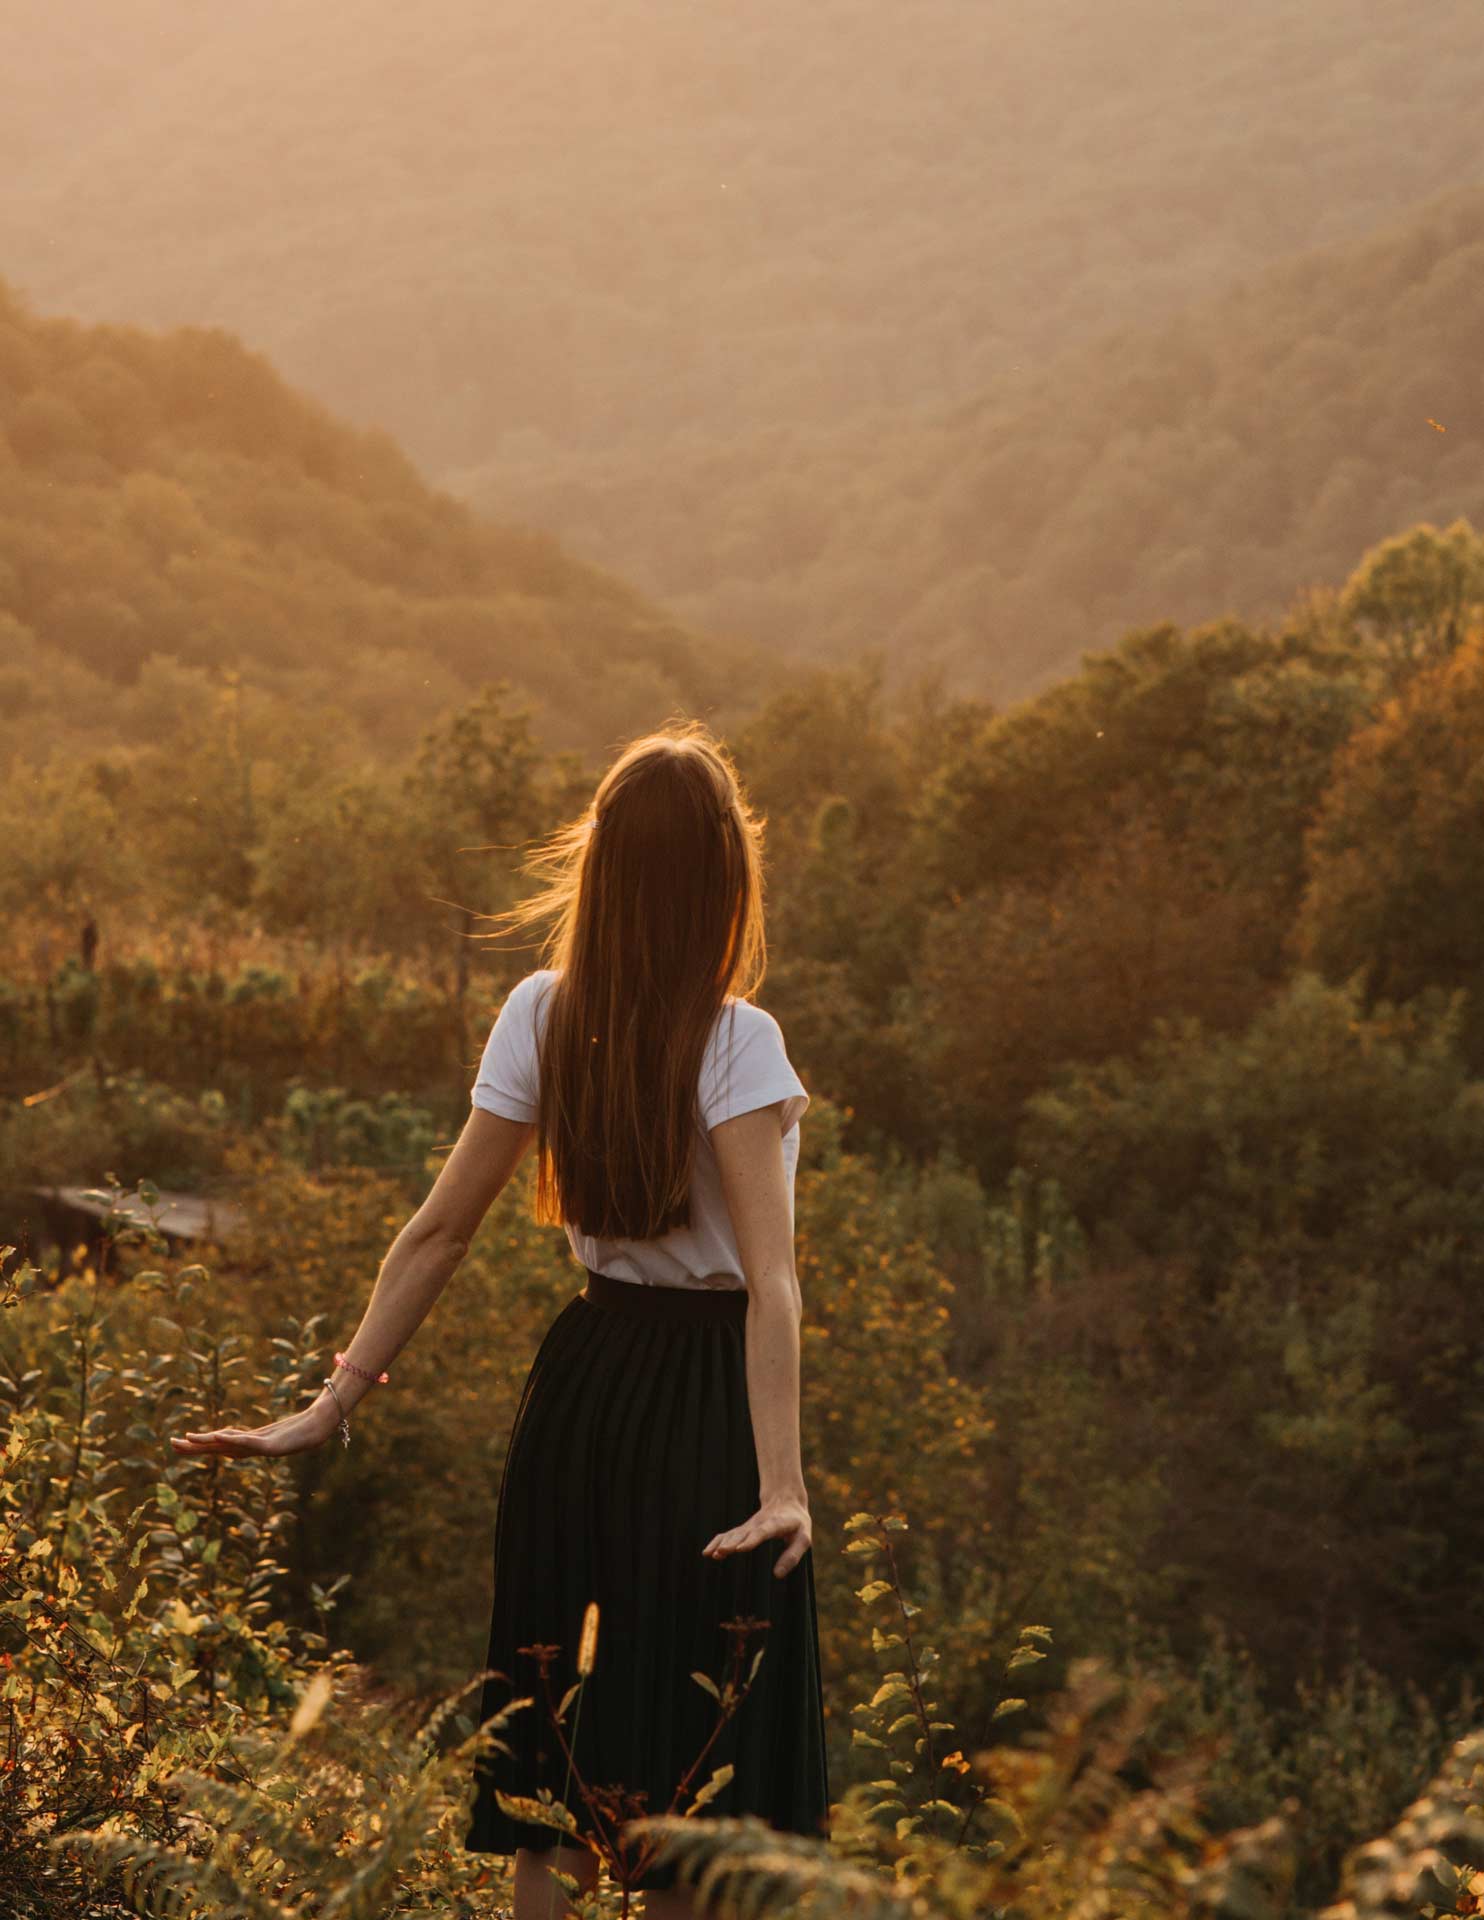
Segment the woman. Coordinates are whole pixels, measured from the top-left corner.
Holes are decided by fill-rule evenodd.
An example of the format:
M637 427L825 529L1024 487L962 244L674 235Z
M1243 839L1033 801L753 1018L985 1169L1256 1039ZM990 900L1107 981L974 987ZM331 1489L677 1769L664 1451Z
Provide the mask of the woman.
M547 966L528 974L508 993L483 1051L467 1123L427 1199L392 1244L355 1337L309 1408L259 1429L186 1434L181 1453L284 1453L324 1443L415 1333L528 1147L536 1147L535 1218L562 1226L587 1279L547 1328L525 1384L509 1441L496 1515L493 1608L481 1720L515 1698L531 1697L500 1736L511 1750L479 1761L467 1848L515 1856L516 1920L566 1907L549 1865L592 1887L600 1863L588 1845L552 1847L552 1830L512 1819L495 1793L564 1798L582 1835L594 1829L550 1726L535 1646L557 1647L547 1683L555 1703L573 1686L584 1611L599 1603L597 1659L563 1725L586 1783L644 1795L643 1810L662 1813L717 1726L718 1702L692 1675L725 1682L733 1645L745 1644L741 1681L761 1646L756 1678L690 1778L681 1813L718 1766L735 1770L707 1814L755 1814L780 1830L823 1835L829 1808L809 1511L799 1445L799 1289L793 1249L793 1183L807 1094L788 1059L776 1021L747 999L764 976L761 831L724 752L701 724L689 721L632 742L600 782L591 808L544 843L527 866L549 882L532 900L497 918L518 927L551 917ZM671 1865L639 1876L651 1920L676 1920L690 1910ZM767 1622L744 1644L726 1621Z

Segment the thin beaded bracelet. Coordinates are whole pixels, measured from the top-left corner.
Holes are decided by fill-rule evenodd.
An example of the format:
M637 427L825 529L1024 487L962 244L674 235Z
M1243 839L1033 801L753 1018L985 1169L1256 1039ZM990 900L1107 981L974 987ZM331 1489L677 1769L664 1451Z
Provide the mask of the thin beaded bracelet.
M336 1364L362 1377L380 1384L390 1383L387 1371L373 1372L350 1362L344 1352L336 1352L335 1357Z

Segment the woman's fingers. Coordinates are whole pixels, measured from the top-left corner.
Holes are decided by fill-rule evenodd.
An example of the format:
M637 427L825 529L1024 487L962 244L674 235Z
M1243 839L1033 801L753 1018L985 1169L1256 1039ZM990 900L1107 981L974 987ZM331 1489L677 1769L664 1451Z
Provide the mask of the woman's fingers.
M250 1428L233 1426L207 1430L189 1430L181 1435L171 1436L171 1444L177 1456L243 1457L280 1456L314 1448L322 1444L335 1429L323 1412L311 1408Z
M746 1550L769 1536L769 1529L750 1523L740 1528L732 1529L715 1536L704 1551L708 1553L722 1553Z
M790 1523L780 1521L772 1526L758 1525L718 1536L705 1551L727 1553L748 1551L771 1538L791 1538L803 1530Z
M778 1558L773 1570L775 1577L781 1578L791 1571L802 1560L804 1553L810 1548L811 1542L807 1529L799 1528Z
M180 1452L243 1455L266 1451L263 1439L251 1430L230 1428L207 1431L189 1432L183 1436L172 1437L172 1443Z
M749 1551L769 1538L788 1536L788 1541L774 1568L775 1576L782 1577L797 1565L811 1545L808 1529L781 1521L771 1527L765 1524L753 1524L714 1536L702 1551L704 1557L719 1559L734 1553Z

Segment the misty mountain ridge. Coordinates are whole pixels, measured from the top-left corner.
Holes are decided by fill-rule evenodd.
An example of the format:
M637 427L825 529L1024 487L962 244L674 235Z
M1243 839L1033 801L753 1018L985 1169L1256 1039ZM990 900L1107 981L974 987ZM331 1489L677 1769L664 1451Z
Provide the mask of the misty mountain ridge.
M838 662L870 644L905 662L942 664L951 682L1005 702L1042 689L1074 670L1080 653L1150 620L1273 619L1307 585L1344 580L1367 547L1409 523L1484 522L1484 380L1477 357L1478 317L1484 306L1484 186L1458 186L1365 240L1324 246L1160 322L1110 331L1035 368L1014 370L972 402L904 420L883 412L828 434L796 425L723 442L697 434L659 468L622 457L509 460L451 476L480 505L554 527L581 550L616 563L692 625L747 634L799 657Z
M12 0L11 25L28 56L0 77L0 268L41 307L108 321L225 324L349 418L387 427L433 472L522 448L657 455L678 434L730 439L768 423L825 426L973 398L1017 365L1030 378L1066 345L1238 283L1279 257L1362 234L1480 167L1472 129L1484 75L1484 46L1472 0L1437 0L1357 26L1348 0L1254 0L1237 12L1208 0L1001 0L992 13L950 1L825 0L805 11L779 0L724 11L679 0L433 0L413 13L381 0L309 8L274 0L207 12L182 0L76 0L65 10Z

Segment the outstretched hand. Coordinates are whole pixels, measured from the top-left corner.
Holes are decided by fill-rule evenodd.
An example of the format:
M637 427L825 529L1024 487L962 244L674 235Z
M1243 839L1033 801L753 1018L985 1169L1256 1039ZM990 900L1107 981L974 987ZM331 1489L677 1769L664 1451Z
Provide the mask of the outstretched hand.
M207 1431L189 1431L183 1436L171 1436L171 1444L178 1455L214 1455L237 1458L261 1455L276 1456L311 1450L323 1444L338 1428L338 1413L326 1394L304 1409L255 1428L226 1427Z
M773 1569L775 1577L782 1577L795 1567L812 1545L811 1521L807 1504L794 1499L779 1499L764 1502L753 1517L737 1527L716 1534L702 1550L702 1555L718 1561L731 1553L748 1551L769 1538L783 1537L787 1542Z

